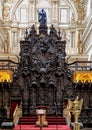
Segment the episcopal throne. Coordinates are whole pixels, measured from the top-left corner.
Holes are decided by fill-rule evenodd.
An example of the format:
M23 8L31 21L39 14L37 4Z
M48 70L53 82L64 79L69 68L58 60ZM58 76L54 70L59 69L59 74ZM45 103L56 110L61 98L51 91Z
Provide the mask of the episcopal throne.
M68 66L65 60L66 52L65 54L66 41L62 40L60 31L57 32L53 25L48 29L48 27L46 23L44 24L40 24L39 28L39 32L38 34L35 28L35 25L32 26L30 30L26 30L25 35L25 39L21 41L20 42L20 61L18 67L18 68L14 74L14 79L12 93L12 97L19 98L21 99L22 109L22 115L25 116L34 115L38 106L46 106L47 108L47 114L50 115L62 115L62 111L63 107L64 99L73 98L73 85L69 77ZM50 30L49 32L48 34L48 30Z

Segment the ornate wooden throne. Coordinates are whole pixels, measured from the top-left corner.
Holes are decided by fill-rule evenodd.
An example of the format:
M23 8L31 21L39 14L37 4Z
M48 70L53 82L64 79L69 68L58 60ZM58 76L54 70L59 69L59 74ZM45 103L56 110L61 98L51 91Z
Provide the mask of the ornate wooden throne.
M19 98L21 99L22 109L22 115L25 116L34 115L38 106L46 106L47 108L47 114L49 115L53 115L57 114L58 115L62 115L62 111L64 100L64 99L69 98L74 96L73 93L73 85L69 77L68 67L65 61L66 52L65 54L66 41L62 40L60 35L61 35L60 31L57 32L53 26L54 25L51 25L49 33L48 34L48 29L47 25L43 24L39 26L39 31L38 35L34 25L32 26L30 30L26 30L25 35L25 39L21 41L20 42L20 61L18 67L18 68L14 74L14 78L12 90L12 97Z

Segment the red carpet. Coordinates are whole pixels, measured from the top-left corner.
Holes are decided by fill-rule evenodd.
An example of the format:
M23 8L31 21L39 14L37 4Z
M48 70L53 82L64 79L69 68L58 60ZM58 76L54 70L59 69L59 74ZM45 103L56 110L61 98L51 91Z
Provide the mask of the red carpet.
M51 116L47 116L46 119L48 121L48 125L58 125L56 124L61 125L66 125L66 121L64 117L58 116L59 117ZM24 125L35 125L35 123L37 120L37 116L31 116L29 117L21 117L19 121L19 124Z
M71 130L69 126L66 125L66 121L64 117L58 116L59 117L51 116L47 116L46 119L48 122L48 127L42 127L42 130ZM37 118L37 116L32 116L28 117L21 117L19 120L19 122L17 126L15 126L14 130L40 130L40 127L36 127L35 122L36 124Z
M65 125L57 125L59 126L55 125L48 125L48 127L42 127L42 130L71 130L69 126ZM16 126L15 126L14 130L40 130L40 127L36 127L35 125L18 125Z

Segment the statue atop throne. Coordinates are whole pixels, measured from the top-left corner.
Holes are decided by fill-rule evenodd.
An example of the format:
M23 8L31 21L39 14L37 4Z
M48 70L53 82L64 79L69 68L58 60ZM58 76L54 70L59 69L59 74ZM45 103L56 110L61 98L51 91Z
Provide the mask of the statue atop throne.
M38 11L38 20L40 23L40 25L46 25L47 23L47 18L46 11L44 9L40 9L42 10Z

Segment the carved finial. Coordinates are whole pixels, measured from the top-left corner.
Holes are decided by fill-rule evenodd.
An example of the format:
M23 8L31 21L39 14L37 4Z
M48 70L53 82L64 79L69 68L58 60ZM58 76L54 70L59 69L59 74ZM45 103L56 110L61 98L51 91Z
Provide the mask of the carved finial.
M50 28L50 35L57 35L57 32L54 27L53 24L52 24Z
M24 39L27 40L28 38L28 32L27 27L24 35Z
M59 28L58 35L60 41L61 39L61 32Z
M34 23L31 27L29 34L33 35L36 34L36 31Z

